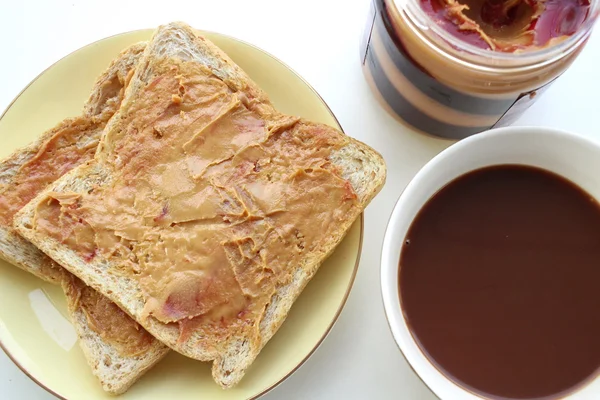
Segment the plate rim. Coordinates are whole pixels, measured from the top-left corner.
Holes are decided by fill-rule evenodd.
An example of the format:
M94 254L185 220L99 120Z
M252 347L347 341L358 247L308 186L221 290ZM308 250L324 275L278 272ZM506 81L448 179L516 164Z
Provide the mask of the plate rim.
M337 322L346 304L356 278L361 258L364 235L364 210L356 220L360 220L360 230L356 261L346 290L339 306L333 318L315 345L298 364L277 381L255 395L251 396L246 400L256 400L273 390L303 366L322 344ZM243 44L261 52L293 73L318 97L336 123L341 132L346 134L341 124L327 103L311 84L296 71L284 62L267 51L251 43L233 36L210 30L193 29L197 32L223 37ZM147 31L155 31L151 28L142 28L119 33L107 36L93 41L72 51L53 62L32 79L10 102L0 115L0 122L15 103L29 87L45 74L58 63L75 53L83 49L112 38ZM12 362L29 378L36 384L50 394L61 400L70 400L61 395L44 383L23 366L11 352L0 337L0 347Z

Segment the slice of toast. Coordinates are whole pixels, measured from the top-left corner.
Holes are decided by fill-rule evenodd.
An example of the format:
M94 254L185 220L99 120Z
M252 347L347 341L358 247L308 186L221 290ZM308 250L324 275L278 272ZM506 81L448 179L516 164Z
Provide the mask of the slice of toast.
M114 303L109 300L71 274L67 274L62 283L67 299L70 316L79 339L79 344L95 376L99 379L104 390L109 393L115 395L123 393L168 353L168 348L158 341L142 328ZM122 331L123 326L127 326L129 335L125 335L124 339L117 343L112 340L107 340L106 336L115 327ZM94 301L98 303L93 307L81 302L85 300L89 302ZM92 329L91 324L99 321L104 324ZM102 315L96 314L99 309Z
M117 303L153 335L178 352L198 360L213 361L213 378L225 389L238 383L259 352L282 324L296 298L385 182L385 164L378 152L330 127L276 112L265 93L217 47L184 24L174 23L158 28L147 47L116 115L108 124L94 160L64 175L14 217L16 230L81 279ZM218 272L193 269L204 267L196 252L213 252L213 236L194 239L189 235L214 229L214 237L247 226L263 229L260 220L278 221L279 216L298 216L276 205L269 213L253 210L255 204L270 208L275 200L303 213L295 230L291 224L275 223L264 235L277 244L263 253L247 241L222 242L226 256L221 263L210 263ZM196 192L195 205L187 210L210 215L196 220L176 215L179 204L175 194L185 193L189 185L217 190L223 201L204 207L203 192ZM180 158L171 161L177 170L160 181L144 186L161 167L160 159L183 148ZM234 184L243 171L264 188L262 203ZM162 273L179 284L165 293L166 301L159 301L149 282L162 289ZM172 254L178 258L175 264L167 260L145 270L155 259ZM132 206L118 213L109 208L127 203ZM253 147L268 152L267 159L251 152ZM178 268L192 268L179 281ZM187 231L170 246L169 237ZM155 210L154 197L167 202ZM152 247L146 254L137 251L142 245ZM241 204L246 211L236 214L236 208ZM143 208L150 201L152 210ZM107 201L103 206L93 201ZM186 305L180 310L178 300ZM295 197L286 197L289 190ZM222 272L223 278L213 278Z
M123 392L167 353L168 349L142 329L133 336L145 340L139 345L143 352L131 352L111 344L111 339L106 337L106 327L102 326L91 329L87 314L92 303L82 304L78 293L94 290L84 286L65 270L29 242L16 233L12 226L13 215L39 192L70 169L93 158L102 131L121 103L125 88L144 49L145 42L131 46L122 52L97 80L81 116L64 120L28 146L15 152L0 163L0 257L46 281L62 285L68 300L70 317L78 335L80 345L93 372L107 392L118 394ZM108 320L127 326L135 322L114 305L100 298L93 298L109 310Z

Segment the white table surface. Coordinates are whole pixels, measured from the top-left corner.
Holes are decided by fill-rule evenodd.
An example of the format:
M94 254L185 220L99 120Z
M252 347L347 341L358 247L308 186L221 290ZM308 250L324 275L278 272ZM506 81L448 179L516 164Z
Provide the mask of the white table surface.
M409 368L396 346L388 329L380 297L379 274L380 251L386 224L396 199L413 175L431 158L452 143L417 134L400 125L385 112L373 98L360 70L358 43L366 18L369 0L214 0L179 1L81 0L0 0L0 110L5 109L22 88L43 70L65 55L91 42L120 32L152 27L174 20L183 20L197 28L229 34L259 46L287 63L315 87L335 113L347 134L367 143L380 152L387 161L388 175L386 186L368 208L365 215L366 228L360 267L349 299L336 325L319 349L296 373L267 395L264 399L431 399L435 398ZM549 126L573 131L599 140L600 92L600 33L596 32L580 56L571 67L516 124ZM0 350L0 399L53 399L50 395L30 380Z

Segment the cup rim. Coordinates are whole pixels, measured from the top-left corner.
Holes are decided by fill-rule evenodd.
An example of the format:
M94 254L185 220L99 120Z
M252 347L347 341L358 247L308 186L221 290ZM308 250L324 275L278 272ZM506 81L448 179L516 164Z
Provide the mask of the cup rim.
M513 126L493 129L469 137L453 144L439 153L429 161L414 175L398 197L395 203L387 223L381 250L380 269L380 277L381 293L386 320L392 334L394 341L410 368L414 371L416 375L435 396L442 399L445 393L441 392L437 384L432 384L432 378L423 375L413 363L405 351L408 344L415 344L426 361L426 369L431 372L436 371L438 376L442 377L444 382L452 386L455 393L460 393L470 399L485 400L489 399L456 383L439 370L422 351L412 334L408 335L409 339L406 344L400 336L406 325L399 297L398 278L400 252L394 250L395 238L403 206L407 199L412 197L415 188L419 187L421 178L432 172L442 160L478 142L492 139L502 135L509 136L526 134L533 135L548 135L578 142L584 145L594 147L600 157L600 143L577 133L546 127L524 126ZM600 377L598 376L561 398L567 399L583 390L591 382ZM400 314L400 321L396 316ZM450 182L453 178L446 182Z

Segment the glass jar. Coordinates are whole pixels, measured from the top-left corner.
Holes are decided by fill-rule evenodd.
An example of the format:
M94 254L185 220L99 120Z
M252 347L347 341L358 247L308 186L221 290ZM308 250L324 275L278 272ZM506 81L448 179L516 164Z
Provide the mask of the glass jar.
M508 125L521 115L557 77L567 69L585 45L598 14L598 0L592 0L587 17L575 33L558 43L536 50L511 53L482 49L457 38L437 24L420 6L420 0L373 0L361 50L363 69L366 78L374 92L387 110L415 129L424 133L452 139L460 139L491 128Z

